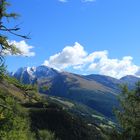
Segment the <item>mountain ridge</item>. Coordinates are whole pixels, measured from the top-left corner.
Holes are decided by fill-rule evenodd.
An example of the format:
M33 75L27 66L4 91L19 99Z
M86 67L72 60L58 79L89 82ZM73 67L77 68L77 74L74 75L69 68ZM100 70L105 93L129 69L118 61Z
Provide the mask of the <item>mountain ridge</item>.
M113 118L113 114L112 111L113 107L118 107L118 104L117 95L121 93L120 85L123 84L127 84L132 88L135 84L136 83L131 83L131 80L127 81L127 78L134 79L133 81L137 82L140 78L138 78L134 76L125 76L124 78L118 79L111 77L103 75L94 74L88 75L80 75L67 72L60 72L52 68L50 68L46 66L38 66L40 67L32 68L24 68L20 69L20 72L14 73L13 76L20 81L25 84L32 84L36 83L38 84L40 93L47 94L47 95L59 97L68 99L74 101L78 102L87 106L106 116L106 117ZM46 88L43 87L48 87Z
M62 72L50 67L43 65L42 65L35 67L36 66L30 67L21 67L14 72L11 72L11 76L15 76L13 75L19 72L17 71L20 71L25 70L23 71L27 70L29 74L31 70L32 71L35 72L39 69L42 71L43 68L46 72L47 68L49 71L55 71L57 73L69 73L81 76L85 77L86 76L99 76L111 78L115 80L125 80L130 78L131 80L131 78L136 79L140 79L140 77L133 75L127 75L120 78L119 79L117 78L106 75L96 74L89 74L85 75L74 73L69 72L65 71L62 71Z

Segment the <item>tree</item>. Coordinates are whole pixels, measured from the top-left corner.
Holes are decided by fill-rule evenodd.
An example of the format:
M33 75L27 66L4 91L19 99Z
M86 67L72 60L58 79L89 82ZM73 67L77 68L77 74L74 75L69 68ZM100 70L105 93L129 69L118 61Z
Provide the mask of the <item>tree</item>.
M9 92L5 90L4 91L0 89L0 140L35 140L34 135L30 130L30 123L29 119L28 114L25 110L17 101L12 95L11 97Z
M135 89L131 90L129 90L127 86L123 86L122 91L122 93L119 98L120 104L120 109L116 109L115 113L121 127L121 128L120 132L116 130L113 130L111 134L110 132L110 140L114 139L115 140L119 139L120 140L139 140L140 138L140 83L139 81L136 85Z
M55 137L54 133L51 132L47 130L39 130L38 134L39 132L39 139L42 140L59 140Z
M28 115L25 114L23 108L15 98L11 96L10 95L9 91L3 90L0 89L0 140L31 140L35 138L30 130L30 125ZM2 82L2 78L4 79L6 75L4 75L6 70L4 63L4 57L7 52L8 52L11 54L18 54L23 53L14 46L14 45L9 43L8 36L9 34L21 37L25 39L28 39L28 37L17 33L20 29L17 25L13 27L9 27L8 28L10 19L13 18L15 19L18 15L15 13L7 13L7 6L11 5L6 1L8 0L0 0L0 82Z
M17 26L17 25L13 27L6 27L10 25L9 24L10 19L13 18L15 19L18 15L15 13L7 13L7 6L11 6L10 5L7 1L8 0L0 0L0 83L3 80L5 72L6 72L6 68L4 64L4 57L6 52L8 52L12 54L23 53L18 49L17 48L17 47L12 44L9 43L8 36L5 36L9 34L10 34L21 37L25 39L29 39L27 38L29 37L15 33L21 29ZM6 20L7 18L7 22L8 24L6 24ZM1 106L2 108L2 103Z
M20 30L21 29L17 26L19 25L15 25L14 27L6 27L9 26L9 23L10 19L15 19L19 16L15 13L7 13L7 6L11 6L10 5L7 1L8 0L0 0L0 67L4 68L4 56L6 52L11 52L9 53L14 54L23 53L18 49L14 46L15 45L9 43L7 34L9 34L13 35L18 36L25 39L29 39L30 38L26 35L21 35L16 32ZM6 26L5 21L6 23L6 18L8 22L8 25ZM1 75L1 71L0 73Z

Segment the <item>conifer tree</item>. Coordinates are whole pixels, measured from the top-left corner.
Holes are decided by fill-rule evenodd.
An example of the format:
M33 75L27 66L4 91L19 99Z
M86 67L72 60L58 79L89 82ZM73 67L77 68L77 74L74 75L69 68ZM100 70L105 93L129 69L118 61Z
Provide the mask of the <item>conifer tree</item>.
M119 121L123 129L122 132L122 138L133 140L139 140L140 138L140 82L138 82L135 89L130 91L128 90L127 86L124 86L122 94L120 98L120 101L122 109L121 111L116 111L116 114Z
M108 140L127 140L140 140L140 82L139 82L135 84L137 85L136 86L133 90L129 90L127 86L123 86L122 90L122 94L119 97L120 105L120 109L116 109L115 113L117 118L120 125L120 131L116 130L113 130L109 135Z
M17 33L20 29L18 26L18 25L13 26L15 27L11 27L9 26L10 20L11 19L15 19L19 16L15 13L7 13L7 7L11 5L6 1L8 0L0 0L0 67L3 67L4 65L4 57L6 52L10 52L10 54L14 54L23 53L21 52L12 44L10 44L8 39L8 35L13 35L18 36L22 38L26 39L30 38L26 35L21 35Z

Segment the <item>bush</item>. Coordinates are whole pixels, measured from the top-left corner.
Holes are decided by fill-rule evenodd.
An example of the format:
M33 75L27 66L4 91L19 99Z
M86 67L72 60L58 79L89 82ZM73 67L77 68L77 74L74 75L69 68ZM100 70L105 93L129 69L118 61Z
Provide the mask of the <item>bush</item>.
M51 132L46 130L39 130L38 134L40 139L41 140L56 140L54 133Z

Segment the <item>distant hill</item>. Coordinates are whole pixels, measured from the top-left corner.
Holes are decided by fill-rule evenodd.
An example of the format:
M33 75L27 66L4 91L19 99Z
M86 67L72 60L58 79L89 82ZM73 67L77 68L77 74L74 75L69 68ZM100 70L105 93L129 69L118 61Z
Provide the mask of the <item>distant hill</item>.
M38 84L40 89L40 93L63 98L85 105L90 108L102 114L108 118L109 118L113 119L113 115L112 111L113 107L114 107L118 106L118 102L116 96L120 93L121 89L120 88L120 84L127 84L132 88L137 81L140 80L139 78L132 76L127 76L120 79L116 79L108 76L100 75L94 75L96 74L89 75L83 76L85 75L81 75L65 72L59 72L53 69L46 66L38 66L40 67L32 68L21 68L14 73L13 76L25 84L31 84L36 83ZM46 87L48 88L43 88Z
M91 80L97 81L99 83L103 84L103 85L113 89L113 91L115 91L117 93L121 92L119 91L121 90L117 87L121 86L119 85L123 83L123 81L122 80L113 78L109 76L95 74L91 74L91 75L84 76Z
M128 87L132 89L133 88L135 87L135 83L139 81L140 81L140 78L130 75L126 75L128 76L125 76L120 79L123 83L128 85Z

